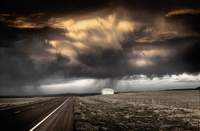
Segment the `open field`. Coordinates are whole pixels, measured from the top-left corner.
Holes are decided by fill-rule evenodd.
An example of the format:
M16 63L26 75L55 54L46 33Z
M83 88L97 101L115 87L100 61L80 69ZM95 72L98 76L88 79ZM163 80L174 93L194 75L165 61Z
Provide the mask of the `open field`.
M0 98L0 110L3 110L16 107L23 106L30 104L32 104L45 101L57 98L55 97L28 97L24 98Z
M200 92L196 90L189 90L185 91L168 91L146 92L124 93L120 94L99 96L80 97L76 100L75 107L75 127L77 131L119 131L117 130L126 131L143 131L147 130L152 131L167 131L171 130L176 131L196 131L200 130Z

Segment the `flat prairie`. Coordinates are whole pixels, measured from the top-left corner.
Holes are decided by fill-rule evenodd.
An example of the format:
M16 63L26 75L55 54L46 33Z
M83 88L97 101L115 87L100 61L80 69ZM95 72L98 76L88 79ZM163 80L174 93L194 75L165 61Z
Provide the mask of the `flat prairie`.
M200 91L196 90L186 90L184 91L153 91L143 92L123 93L112 95L103 95L83 97L79 97L76 99L74 111L75 121L75 129L78 131L200 131Z
M23 97L19 98L20 97L16 98L0 98L0 112L1 110L5 110L7 109L16 107L23 106L30 104L32 104L45 101L57 98L55 97Z

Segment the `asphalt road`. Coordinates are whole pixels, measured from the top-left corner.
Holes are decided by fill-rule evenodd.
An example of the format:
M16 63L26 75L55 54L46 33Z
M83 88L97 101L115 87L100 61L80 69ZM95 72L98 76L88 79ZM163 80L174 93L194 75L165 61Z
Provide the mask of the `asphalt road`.
M40 102L30 104L18 107L16 107L0 111L0 131L72 131L73 129L73 98L71 97L59 97L61 98L57 98Z

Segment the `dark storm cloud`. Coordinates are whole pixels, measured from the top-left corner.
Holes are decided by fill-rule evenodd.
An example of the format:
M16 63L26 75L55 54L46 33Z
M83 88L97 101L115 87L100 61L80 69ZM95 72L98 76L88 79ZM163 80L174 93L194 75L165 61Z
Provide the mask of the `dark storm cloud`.
M31 55L39 55L39 56L43 55L47 55L47 57L51 57L50 55L44 52L44 48L46 48L41 41L37 40L38 41L32 41L35 43L36 42L42 45L35 45L33 48L33 45L28 45L27 42L31 43L29 38L28 42L27 40L25 40L20 42L21 46L19 46L19 44L12 45L16 47L1 47L0 50L0 57L1 61L0 66L1 67L0 72L1 74L0 79L1 79L0 83L2 88L9 87L13 87L27 85L31 84L32 85L36 85L39 80L44 78L56 72L59 72L59 68L58 64L60 60L53 62L48 60L44 57L40 59L36 57L38 59L36 63L33 56ZM58 56L54 59L58 59L59 56ZM40 61L47 61L41 63ZM67 59L65 59L66 63ZM26 51L31 50L28 52ZM32 56L33 58L30 57Z
M158 64L151 69L147 69L146 67L144 74L148 72L151 74L161 75L168 74L180 74L185 72L186 73L197 73L200 71L198 58L200 53L196 50L199 50L199 37L189 37L187 38L175 38L161 42L159 46L155 45L152 47L150 47L154 49L159 48L163 48L169 50L171 54L167 57L163 58L164 57L155 57L154 56L153 61Z
M2 88L9 87L14 87L18 86L18 87L26 85L32 85L36 86L38 81L51 75L59 72L60 67L59 63L62 63L62 56L59 55L53 56L46 51L49 47L46 42L47 39L64 39L63 30L59 29L54 29L47 27L42 28L38 29L21 29L9 27L8 28L5 24L1 23L1 28L0 33L1 37L0 42L0 60L1 58L0 67L0 84ZM67 58L65 58L65 62L67 63Z
M0 69L0 83L1 87L12 87L33 84L37 84L44 79L56 74L61 74L66 78L79 77L106 78L119 79L125 76L137 74L144 74L150 76L160 76L168 74L195 73L200 73L199 50L200 50L199 25L199 14L194 12L200 8L200 0L170 0L166 1L150 0L95 0L57 0L56 2L52 0L38 0L26 1L0 0L0 56L1 60ZM171 12L176 12L177 9L184 9L189 7L190 13L175 14L168 16Z
M4 23L0 22L0 37L1 35L0 43L0 47L7 47L24 46L22 42L21 44L18 42L18 44L16 44L16 41L19 41L25 39L27 38L25 37L38 37L42 38L43 41L45 41L45 39L65 39L64 32L62 29L55 29L48 27L38 28L28 29L30 28L21 29L13 27L9 27ZM50 32L52 33L49 33Z
M170 74L191 73L198 73L200 70L199 66L200 62L198 61L200 53L199 52L199 38L195 38L179 38L167 40L161 43L157 43L148 45L144 45L132 44L132 46L127 49L125 48L122 50L113 50L107 49L98 53L89 53L80 55L79 58L81 62L90 67L90 73L86 74L92 77L105 78L107 77L118 78L122 77L126 75L140 74L144 74L150 76L154 75L161 76L166 74ZM130 58L134 62L141 59L148 57L143 54L143 51L149 53L153 52L155 50L161 50L161 52L166 50L170 52L169 56L162 57L164 56L160 55L159 54L147 59L148 60L155 64L152 65L147 63L147 65L135 65L131 66L129 62ZM131 52L135 52L134 54L130 55Z
M34 12L41 12L48 11L52 12L63 11L77 11L87 9L94 9L101 8L107 6L114 6L112 5L121 6L128 6L132 8L141 9L146 9L151 11L156 10L164 10L174 8L199 8L199 0L171 0L162 1L158 0L150 0L152 1L146 0L92 0L94 1L88 0L56 0L58 1L52 0L28 0L30 1L23 0L19 1L7 0L1 0L0 8L1 6L1 11L10 11L23 13Z
M175 22L182 24L186 27L191 30L193 30L199 33L200 33L200 24L199 26L200 20L200 9L196 10L185 10L176 11L172 12L171 16L169 13L166 18L167 18L167 20ZM182 13L180 12L182 11Z
M0 11L5 13L9 12L13 13L26 14L39 13L43 12L52 14L56 14L58 12L62 14L62 12L67 13L75 12L79 12L82 10L88 10L97 9L105 6L109 4L110 2L106 0L93 0L95 1L87 0L56 0L58 1L52 0L32 0L28 1L24 0L19 1L5 0L1 0L0 5Z

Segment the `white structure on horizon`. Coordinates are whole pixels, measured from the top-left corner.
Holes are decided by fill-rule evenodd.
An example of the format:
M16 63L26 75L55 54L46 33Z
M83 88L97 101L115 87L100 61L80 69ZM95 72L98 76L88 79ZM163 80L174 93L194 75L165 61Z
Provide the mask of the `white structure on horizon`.
M101 90L101 94L104 95L110 95L114 94L114 90L110 88L105 88Z

